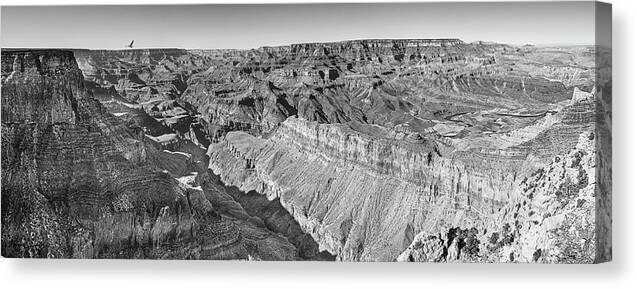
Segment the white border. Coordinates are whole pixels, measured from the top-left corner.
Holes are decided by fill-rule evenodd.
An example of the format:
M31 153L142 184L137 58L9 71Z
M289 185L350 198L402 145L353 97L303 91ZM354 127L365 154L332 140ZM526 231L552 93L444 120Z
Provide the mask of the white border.
M147 288L235 287L240 288L348 288L356 287L375 288L518 288L636 288L637 262L637 189L634 179L637 174L637 89L633 84L637 78L635 69L637 48L635 44L637 9L632 0L614 0L613 5L613 54L614 64L613 146L614 164L613 204L614 262L598 265L531 265L491 264L410 264L388 263L343 263L237 262L114 260L28 260L0 259L0 283L3 288L25 287L54 288L126 288L130 287ZM314 1L277 1L273 0L251 1L177 1L165 0L143 1L66 1L0 0L0 5L85 4L169 4L192 3L236 3L343 2L334 0ZM350 0L349 2L383 2Z

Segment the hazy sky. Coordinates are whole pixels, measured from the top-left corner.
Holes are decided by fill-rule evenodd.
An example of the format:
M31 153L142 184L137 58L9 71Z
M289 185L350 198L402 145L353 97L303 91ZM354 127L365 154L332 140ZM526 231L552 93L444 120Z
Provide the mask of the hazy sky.
M242 5L105 6L59 6L1 7L1 47L35 47L93 48L120 49L134 39L137 48L150 47L207 48L249 48L307 42L319 42L369 38L459 38L468 42L480 40L514 44L595 44L595 11L593 2L524 2L520 3L409 3L375 4Z

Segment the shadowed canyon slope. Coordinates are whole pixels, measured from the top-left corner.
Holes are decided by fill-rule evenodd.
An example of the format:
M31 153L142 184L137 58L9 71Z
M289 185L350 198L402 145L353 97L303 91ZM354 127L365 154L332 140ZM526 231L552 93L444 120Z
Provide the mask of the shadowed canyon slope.
M43 257L263 259L268 260L425 261L586 263L610 260L610 143L611 105L610 52L594 47L542 47L463 42L455 39L409 40L360 40L329 43L312 43L244 50L26 50L2 51L2 251L4 256Z

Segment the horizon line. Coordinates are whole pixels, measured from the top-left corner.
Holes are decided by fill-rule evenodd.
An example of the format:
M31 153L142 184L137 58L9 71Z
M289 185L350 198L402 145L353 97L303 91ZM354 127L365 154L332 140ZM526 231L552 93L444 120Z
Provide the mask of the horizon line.
M264 45L256 47L246 48L223 48L219 47L213 48L208 47L204 48L170 46L160 47L143 47L129 48L125 47L119 48L100 48L78 47L48 47L44 46L36 47L12 46L0 46L0 49L33 49L86 50L109 50L116 51L120 50L124 51L129 50L151 50L170 49L193 50L256 50L266 48L271 48L309 44L318 44L337 43L359 41L382 40L439 40L458 40L466 44L475 44L480 43L498 45L521 46L552 47L583 46L594 46L597 44L577 43L544 43L540 44L528 43L523 44L515 43L508 43L486 40L465 41L460 38L447 37L425 38L416 38L411 37L407 38L362 38L328 41L302 42L289 42L284 44Z

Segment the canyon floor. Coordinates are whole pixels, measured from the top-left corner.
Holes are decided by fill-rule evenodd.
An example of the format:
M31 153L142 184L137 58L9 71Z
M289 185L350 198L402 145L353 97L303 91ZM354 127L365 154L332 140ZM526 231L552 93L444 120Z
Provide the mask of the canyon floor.
M594 46L547 47L521 46L481 42L467 43L457 39L374 40L300 44L244 50L127 49L113 50L2 49L2 187L1 192L2 256L25 258L111 258L348 261L599 263L611 260L611 119L612 87L610 51Z

